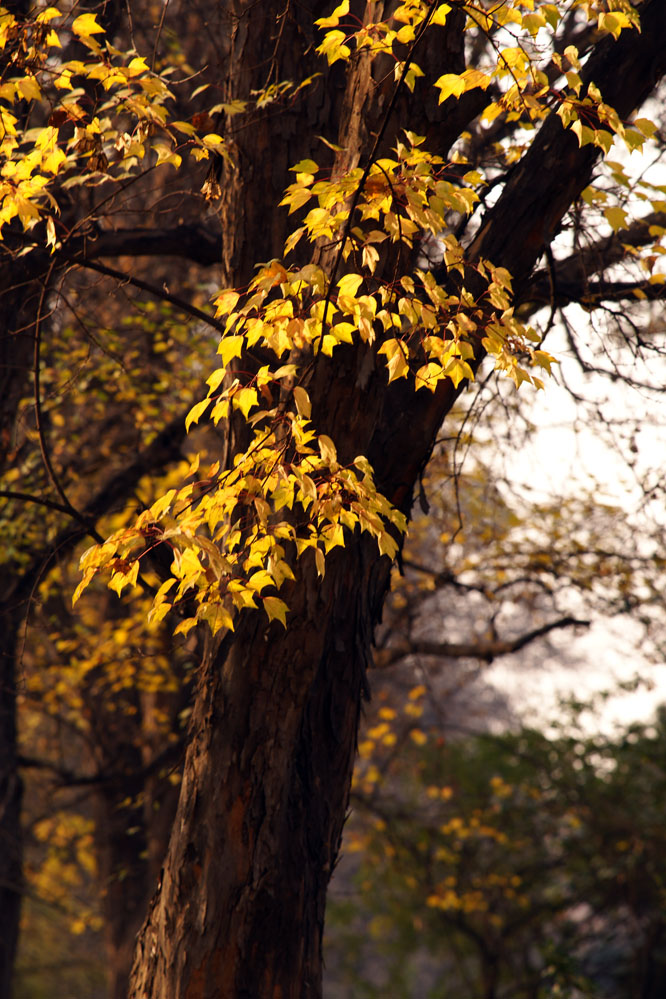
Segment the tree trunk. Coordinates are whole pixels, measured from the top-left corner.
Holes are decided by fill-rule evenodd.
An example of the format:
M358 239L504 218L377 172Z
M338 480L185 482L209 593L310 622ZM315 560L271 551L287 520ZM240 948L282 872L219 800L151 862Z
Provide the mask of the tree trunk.
M16 659L19 632L24 616L25 603L17 581L22 567L11 561L4 563L0 590L0 997L11 996L11 977L16 948L22 889L22 847L21 814L22 785L17 761L16 690L18 680ZM21 443L16 436L16 418L20 400L26 396L34 341L34 317L40 290L23 284L25 271L21 262L15 267L5 261L0 286L2 313L0 329L0 474L16 459Z
M15 656L20 619L12 610L11 605L0 611L0 630L2 637L0 644L0 996L7 999L11 996L11 978L17 942L22 888L22 838L20 817L21 813L22 785L17 763L16 724L16 683Z
M268 628L260 615L248 615L229 651L225 645L212 657L201 686L193 722L194 739L187 757L180 800L159 899L138 950L133 996L318 996L321 992L321 944L326 888L334 866L346 812L358 719L374 623L388 580L388 559L377 561L374 543L363 537L332 563L320 585L311 566L291 595L291 626L286 632L275 622Z

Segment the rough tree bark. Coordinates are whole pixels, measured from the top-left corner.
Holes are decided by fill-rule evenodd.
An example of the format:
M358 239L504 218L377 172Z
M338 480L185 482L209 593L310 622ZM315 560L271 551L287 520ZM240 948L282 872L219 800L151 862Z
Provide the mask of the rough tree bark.
M321 994L321 943L326 889L338 852L348 798L357 727L373 633L388 585L389 564L366 537L354 537L328 561L325 579L320 583L307 561L285 596L291 610L287 632L252 613L241 619L236 634L211 650L201 672L179 805L161 884L138 943L131 990L134 999L313 999ZM385 373L363 347L338 349L333 362L318 356L309 387L315 425L334 439L343 462L363 452L371 459L380 488L398 505L408 511L413 487L457 393L443 381L434 396L397 382L388 387ZM284 230L271 200L284 182L282 167L305 153L303 135L324 131L331 120L340 120L338 169L366 160L378 93L362 59L350 65L335 101L337 78L334 74L321 105L324 124L307 117L288 125L285 139L269 118L242 141L241 164L223 205L224 267L229 283L240 284L248 272L250 251L263 260L278 255ZM512 174L496 207L489 211L468 253L470 261L483 255L513 272L518 295L568 207L586 184L599 151L579 146L553 113ZM624 118L645 99L665 69L666 4L655 0L643 6L643 32L600 44L586 71ZM249 71L244 59L271 36L272 59L281 60L284 45L297 65L307 61L306 34L280 20L281 6L238 3L230 45L230 75ZM450 146L451 119L423 122L429 112L416 93L406 119L391 122L387 142L402 124L437 140L439 151ZM454 17L447 34L448 52L460 51L460 26ZM275 170L265 178L267 150Z

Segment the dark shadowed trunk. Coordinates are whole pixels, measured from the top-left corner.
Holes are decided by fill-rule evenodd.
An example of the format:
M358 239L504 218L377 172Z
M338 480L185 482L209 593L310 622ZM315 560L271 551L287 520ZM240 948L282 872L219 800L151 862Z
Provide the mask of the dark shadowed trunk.
M9 602L0 612L0 741L0 995L8 998L11 994L11 977L17 942L22 886L22 843L20 817L22 786L17 763L16 724L16 682L15 655L20 619Z
M22 888L22 837L20 819L22 788L17 759L16 690L18 681L17 646L25 612L25 602L20 592L19 578L22 566L11 561L5 563L0 584L0 996L9 997L12 970L16 947ZM0 320L0 474L10 463L20 461L21 439L17 436L16 421L19 403L28 393L34 341L34 317L41 291L32 283L26 283L26 269L20 264L13 266L5 260L0 282L1 315ZM7 504L7 500L0 498L0 504Z

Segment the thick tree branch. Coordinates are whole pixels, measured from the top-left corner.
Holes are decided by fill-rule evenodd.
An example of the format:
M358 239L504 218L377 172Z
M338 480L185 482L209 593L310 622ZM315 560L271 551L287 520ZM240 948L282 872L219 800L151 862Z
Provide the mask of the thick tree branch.
M99 772L89 775L82 775L66 767L60 766L51 761L20 754L17 761L22 768L41 770L51 774L58 779L57 791L77 787L89 787L94 788L116 784L121 785L129 780L136 784L156 774L165 766L177 764L182 756L184 743L183 738L179 738L138 770L132 770L130 774L125 770Z
M589 627L590 621L566 616L531 630L513 639L505 640L498 639L473 641L464 643L455 643L405 639L381 652L377 657L379 667L387 667L408 656L417 655L441 658L471 658L490 663L496 658L519 651L534 641L554 630L574 626Z
M185 258L203 266L209 266L220 263L222 250L222 236L211 227L203 225L183 225L170 228L141 229L98 230L92 235L85 235L65 244L62 250L70 261L94 260L105 257L129 256L134 257L144 256L175 257Z
M597 240L586 247L564 259L555 262L553 281L555 288L555 306L560 307L576 300L590 301L619 300L632 297L637 289L643 290L649 299L658 298L663 294L663 287L645 282L620 282L609 280L593 281L594 276L603 273L627 257L627 246L636 248L652 244L656 237L649 232L655 226L666 228L666 212L654 212L634 222L628 227ZM530 309L553 303L550 275L545 267L535 272L523 291L521 307Z
M521 295L530 271L545 246L557 233L562 217L588 183L592 169L601 151L592 145L580 148L576 136L565 128L554 111L545 122L534 142L513 171L498 202L487 214L468 252L471 262L485 257L508 268L513 276L517 294ZM648 0L641 8L641 33L625 29L617 42L609 37L597 46L586 65L583 76L582 100L592 82L599 88L605 102L614 108L623 120L645 101L666 70L666 47L661 43L666 34L666 5L660 0Z
M190 303L162 288L119 270L86 259L78 262L84 267L95 271L103 275L113 278L123 284L129 284L152 295L157 299L171 303L183 313L201 321L221 333L225 332L224 324L217 321L214 316L199 309Z
M605 302L637 301L642 300L655 301L666 297L666 285L662 283L651 283L647 280L643 281L627 281L595 280L563 283L555 282L554 293L543 282L531 288L532 293L528 302L520 308L519 315L523 319L541 307L547 305L561 308L573 303L577 303L588 309Z
M486 213L478 233L465 254L472 266L483 257L511 272L516 300L521 302L533 267L558 231L563 217L589 182L591 173L600 155L600 149L589 145L581 148L575 135L565 128L554 110L544 123L527 152L511 172L497 203ZM415 393L405 380L396 380L389 386L384 403L385 419L381 420L367 453L381 489L398 506L410 508L412 491L442 423L466 383L454 388L450 381L441 380L430 399L425 392ZM666 71L666 4L661 0L650 0L640 7L642 31L624 30L618 41L607 37L592 53L583 72L582 99L592 81L599 89L605 102L616 109L623 120L645 101ZM475 345L475 366L479 365L486 355L480 342ZM415 427L419 428L423 446L415 447ZM447 273L435 273L439 280L447 281ZM474 274L470 268L469 285L474 287Z

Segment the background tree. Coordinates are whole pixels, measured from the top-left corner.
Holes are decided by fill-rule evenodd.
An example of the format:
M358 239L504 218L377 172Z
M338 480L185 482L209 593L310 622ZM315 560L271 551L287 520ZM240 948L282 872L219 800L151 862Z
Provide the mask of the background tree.
M54 47L50 11L3 21L6 58L1 98L6 104L3 177L8 328L6 370L15 373L5 402L11 472L6 500L41 504L57 515L46 539L34 530L7 577L3 696L5 873L6 967L12 955L20 881L14 694L18 627L48 562L72 553L84 530L98 537L119 525L96 522L121 504L131 518L140 479L181 458L182 421L163 410L112 470L94 478L96 450L82 469L64 455L54 464L43 417L41 351L46 331L57 336L60 302L92 294L78 285L81 269L127 280L204 322L204 305L100 258L179 254L205 264L221 257L222 282L235 289L217 298L223 367L209 382L220 436L216 468L156 504L149 495L137 529L121 526L110 545L88 555L86 581L106 562L118 591L140 578L160 594L151 618L181 613L181 634L206 621L218 636L189 650L200 665L180 802L162 882L139 947L133 989L138 993L318 994L321 974L321 934L326 887L339 846L373 630L381 609L402 520L443 419L488 352L518 383L536 378L529 362L548 367L551 360L508 310L509 271L516 303L538 302L544 276L531 271L545 251L552 307L557 306L557 275L568 267L583 294L615 258L612 239L599 257L586 256L576 224L573 251L558 261L545 250L583 191L594 211L603 196L589 180L614 132L637 148L654 129L647 120L626 126L662 73L662 9L655 2L641 5L643 32L632 30L632 8L590 9L591 29L577 7L563 20L557 5L492 14L478 7L403 5L385 22L383 7L334 13L319 56L313 18L328 11L217 4L206 34L217 54L211 73L216 103L203 103L165 16L153 38L153 65L162 39L170 38L176 68L170 90L142 57L107 48L93 14L78 15L67 38L84 58L72 62L67 51L47 64L45 46ZM158 190L150 212L164 211L165 228L136 229L158 166L181 169L183 153L208 161L207 195L217 198L213 233L180 220L202 217L201 198ZM287 201L301 222L288 243L295 265L267 264L242 299L257 257L278 258L289 231L288 216L273 209L299 160ZM643 280L595 286L593 299L655 294L648 257ZM13 436L29 369L33 370L34 439ZM54 498L21 488L30 469L30 442L40 451ZM489 187L502 192L477 229L475 208ZM174 549L172 594L162 587L165 545ZM200 99L195 115L174 114L181 91ZM630 220L611 202L605 216L619 230ZM659 212L659 199L646 181L637 191ZM450 224L443 263L434 241ZM323 134L326 160L312 149L312 134ZM641 242L631 225L618 237ZM118 17L109 30L134 31ZM315 196L320 205L307 215L302 209ZM517 33L521 44L506 44L506 31ZM288 350L287 366L271 367ZM210 542L225 537L222 554ZM72 77L83 84L69 96Z
M589 735L590 716L599 706L573 701L549 736L525 724L510 733L443 736L441 726L428 725L425 688L414 687L400 714L385 706L383 718L367 730L354 792L356 810L347 847L360 858L353 893L336 892L329 917L330 995L395 996L543 997L555 994L597 997L636 995L659 997L664 988L662 868L658 801L665 774L662 763L663 711L656 722L619 728L613 735ZM382 727L397 734L395 746L382 746Z

